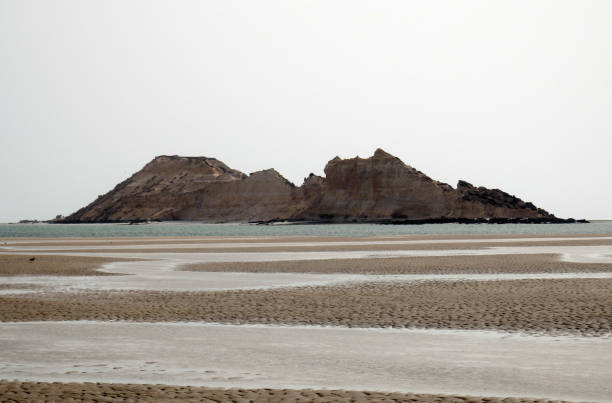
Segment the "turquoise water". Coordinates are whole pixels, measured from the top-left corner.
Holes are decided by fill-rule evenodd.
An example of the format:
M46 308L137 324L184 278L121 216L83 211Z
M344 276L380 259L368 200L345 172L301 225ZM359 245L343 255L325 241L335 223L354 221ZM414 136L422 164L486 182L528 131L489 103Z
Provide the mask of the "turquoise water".
M528 234L536 235L555 234L612 234L612 221L595 221L585 224L439 224L405 225L354 224L286 225L222 224L207 224L187 222L174 222L133 225L117 224L0 224L0 237L139 237L184 236L347 236L353 237L389 235L424 234Z

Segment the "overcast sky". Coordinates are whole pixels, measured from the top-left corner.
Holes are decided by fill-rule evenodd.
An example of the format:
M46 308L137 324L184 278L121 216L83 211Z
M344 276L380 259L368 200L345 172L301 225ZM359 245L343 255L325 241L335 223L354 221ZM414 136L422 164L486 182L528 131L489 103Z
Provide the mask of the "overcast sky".
M370 156L378 146L432 177L455 186L458 179L507 191L562 217L612 219L612 1L354 1L123 1L56 1L0 0L0 223L27 218L45 219L72 213L141 168L156 155L171 154L214 157L245 173L272 167L299 186L310 171L322 175L325 162L335 157Z

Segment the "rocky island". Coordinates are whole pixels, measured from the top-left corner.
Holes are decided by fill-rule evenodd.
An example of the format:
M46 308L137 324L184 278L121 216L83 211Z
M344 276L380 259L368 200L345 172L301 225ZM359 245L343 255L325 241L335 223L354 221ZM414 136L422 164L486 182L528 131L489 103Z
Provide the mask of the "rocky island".
M544 210L500 190L474 186L461 179L455 187L437 181L378 148L372 157L344 159L335 156L325 167L325 177L310 174L298 188L274 169L261 170L247 175L229 167L215 158L199 157L157 156L142 169L87 206L68 216L55 221L65 223L84 223L189 220L215 223L238 222L252 222L265 223L283 221L325 223L330 222L339 223L362 222L389 223L487 222L495 223L518 222L542 223L575 222L558 218Z

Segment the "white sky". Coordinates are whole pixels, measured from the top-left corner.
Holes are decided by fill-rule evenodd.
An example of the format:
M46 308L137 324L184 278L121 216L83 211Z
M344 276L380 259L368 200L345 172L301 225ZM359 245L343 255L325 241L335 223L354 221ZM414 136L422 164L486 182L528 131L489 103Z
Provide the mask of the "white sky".
M378 146L432 177L455 185L459 178L477 185L501 188L562 217L612 219L612 1L598 1L240 1L57 1L0 0L0 222L29 218L45 219L74 212L135 172L156 155L171 154L214 157L245 173L273 167L299 186L310 171L322 175L325 163L334 157L370 156Z

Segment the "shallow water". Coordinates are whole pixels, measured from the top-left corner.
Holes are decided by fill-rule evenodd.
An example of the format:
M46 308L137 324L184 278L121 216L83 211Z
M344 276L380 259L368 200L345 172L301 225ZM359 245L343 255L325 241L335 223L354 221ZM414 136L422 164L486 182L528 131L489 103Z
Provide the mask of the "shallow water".
M612 234L612 221L594 221L587 224L439 224L405 225L354 224L284 225L222 224L205 224L194 222L167 222L136 225L118 224L0 224L0 237L148 237L171 236L336 236L359 237L366 236L444 234L541 234Z
M584 401L611 401L612 391L612 338L596 338L513 335L489 331L385 329L355 329L332 327L281 326L266 325L242 326L195 323L60 322L27 322L23 323L0 323L0 378L25 380L154 383L224 387L321 388L496 396L523 396Z

